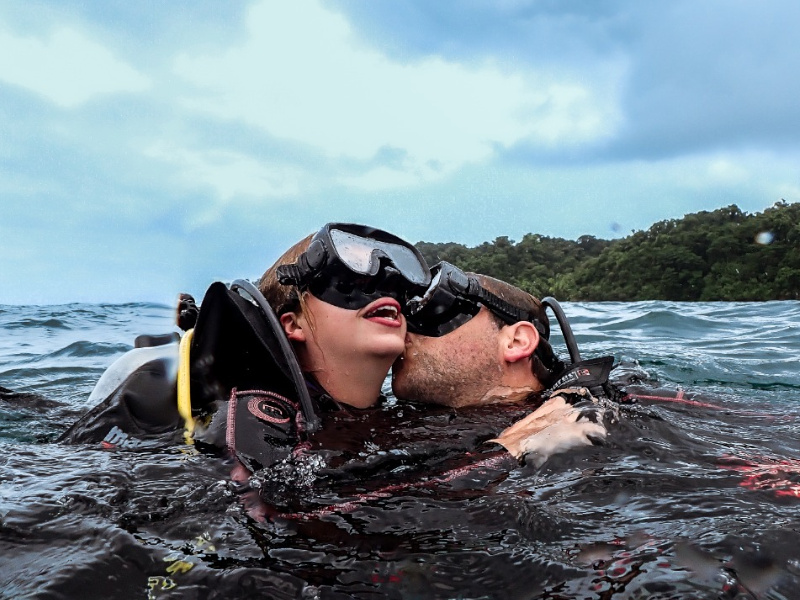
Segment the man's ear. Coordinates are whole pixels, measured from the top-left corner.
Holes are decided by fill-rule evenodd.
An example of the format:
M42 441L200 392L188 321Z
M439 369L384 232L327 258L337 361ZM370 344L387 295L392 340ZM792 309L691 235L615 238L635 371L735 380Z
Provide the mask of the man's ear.
M530 358L536 349L539 343L539 333L532 323L525 321L522 321L506 326L503 338L503 356L506 361L511 363Z
M281 315L279 319L288 338L293 341L302 342L306 341L305 331L298 315L293 312L288 312Z

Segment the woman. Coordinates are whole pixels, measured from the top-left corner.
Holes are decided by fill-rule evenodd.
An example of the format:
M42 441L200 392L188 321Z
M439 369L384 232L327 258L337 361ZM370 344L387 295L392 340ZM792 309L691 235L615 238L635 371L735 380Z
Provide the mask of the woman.
M384 231L359 225L330 223L289 250L262 278L261 288L269 300L269 305L249 282L237 281L229 287L217 282L210 286L202 302L195 327L182 338L180 351L173 337L167 336L158 347L138 347L118 360L104 375L92 395L100 401L61 437L62 442L100 443L104 447L137 447L180 439L229 449L251 472L275 463L297 449L317 423L317 415L332 404L364 408L373 405L380 395L380 387L393 361L403 352L406 324L401 311L410 297L425 290L431 275L423 258L412 245Z
M283 332L290 341L313 402L316 416L344 407L363 409L373 406L380 396L381 387L391 366L405 349L406 321L402 311L411 297L423 293L430 282L430 272L423 258L412 245L384 231L352 224L331 223L291 247L261 278L259 290L275 312ZM301 454L310 447L331 452L328 459L341 452L327 445L339 446L342 440L337 427L329 437L318 433L311 445L300 427L292 428L295 418L282 420L285 425L277 426L264 416L300 414L295 402L253 390L233 391L227 419L229 446L237 460L230 477L242 486L239 497L251 517L261 521L272 511L286 483L287 473L282 471L280 484L274 489L269 480L260 482L257 491L249 489L250 476L268 463L276 463L291 455ZM264 436L264 432L279 430L279 435ZM353 444L352 435L348 435L344 445ZM267 449L260 441L269 436ZM252 410L255 403L261 416Z

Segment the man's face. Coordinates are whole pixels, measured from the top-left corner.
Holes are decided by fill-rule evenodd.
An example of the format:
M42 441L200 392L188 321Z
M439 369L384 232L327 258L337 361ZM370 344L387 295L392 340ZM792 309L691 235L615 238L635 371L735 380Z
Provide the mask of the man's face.
M502 355L499 343L500 331L488 310L481 308L480 312L464 325L444 336L436 338L407 333L405 351L393 366L392 386L395 395L401 399L440 404L456 407L477 404L488 391L500 383L503 375L502 364Z

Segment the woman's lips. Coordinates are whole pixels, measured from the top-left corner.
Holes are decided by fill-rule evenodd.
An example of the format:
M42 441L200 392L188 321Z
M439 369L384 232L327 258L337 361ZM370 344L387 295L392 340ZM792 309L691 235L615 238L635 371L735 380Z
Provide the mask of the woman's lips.
M378 300L368 306L363 316L366 320L390 327L401 327L401 310L398 302L390 298Z

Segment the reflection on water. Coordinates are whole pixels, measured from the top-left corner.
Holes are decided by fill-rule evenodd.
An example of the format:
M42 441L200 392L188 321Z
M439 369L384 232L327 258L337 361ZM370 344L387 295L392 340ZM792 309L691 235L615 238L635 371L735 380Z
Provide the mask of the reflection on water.
M482 469L461 469L479 459L464 454L518 414L515 410L451 412L394 404L337 424L316 442L335 451L294 459L254 479L270 503L271 518L261 523L249 517L228 477L227 459L178 446L139 451L58 445L51 441L86 407L86 398L103 369L141 334L170 331L171 308L151 305L38 307L0 307L0 385L26 394L0 393L0 597L227 598L261 596L279 598L800 598L800 368L800 303L639 303L565 304L585 357L612 353L626 362L617 372L618 379L640 378L628 390L649 398L624 406L606 444L553 458L541 468L486 464ZM680 401L664 401L665 391L681 389Z

